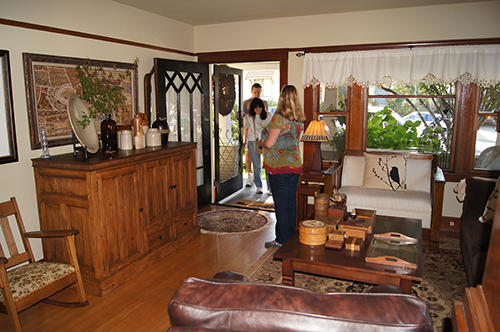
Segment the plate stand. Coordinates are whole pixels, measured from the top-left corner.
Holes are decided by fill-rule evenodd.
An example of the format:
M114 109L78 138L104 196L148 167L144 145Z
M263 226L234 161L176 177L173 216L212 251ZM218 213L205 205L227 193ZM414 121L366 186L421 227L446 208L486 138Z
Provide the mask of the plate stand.
M73 130L72 131L72 135L73 153L74 157L78 156L77 155L77 151L84 151L85 159L88 159L88 151L87 146L83 146L80 142L79 144L82 146L77 146L77 143L78 141L75 134Z

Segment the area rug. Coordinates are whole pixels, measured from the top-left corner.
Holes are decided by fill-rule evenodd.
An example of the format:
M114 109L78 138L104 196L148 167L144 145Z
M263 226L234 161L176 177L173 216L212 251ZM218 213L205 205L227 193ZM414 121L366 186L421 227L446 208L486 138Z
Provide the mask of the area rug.
M227 210L221 210L205 212L198 215L198 224L201 229L201 233L208 234L229 234L233 235L259 231L270 226L271 222L267 217L254 211L250 211L234 209L229 209Z
M228 205L242 207L258 209L270 211L274 211L274 204L271 198L271 202L263 201L265 202L259 201L245 200L241 199L237 199L229 203Z
M434 326L434 331L446 331L451 329L451 321L453 302L465 299L465 290L467 283L458 239L444 239L440 244L440 251L436 253L430 251L429 247L423 246L423 282L413 284L411 293L426 301ZM323 293L338 292L363 292L373 285L324 277L309 274L295 273L295 286ZM281 270L281 261L273 260L272 256L277 249L275 248L267 251L245 274L250 281L280 284L282 279Z

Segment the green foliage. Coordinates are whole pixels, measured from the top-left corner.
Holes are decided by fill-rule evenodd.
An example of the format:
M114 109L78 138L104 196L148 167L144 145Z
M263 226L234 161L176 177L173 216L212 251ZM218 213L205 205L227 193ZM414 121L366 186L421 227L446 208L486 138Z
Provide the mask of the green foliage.
M332 146L333 150L333 160L338 160L340 153L341 150L345 149L345 139L346 133L345 128L341 127L333 136L332 134L332 139L330 142L330 146Z
M123 82L130 74L129 69L124 73L110 72L106 73L104 69L100 66L94 66L89 58L85 64L76 66L76 76L80 81L82 89L81 99L87 102L89 109L89 114L84 114L80 123L84 129L90 123L90 119L94 118L98 115L107 115L117 111L125 107L126 98L123 92ZM137 57L134 64L138 64Z
M418 146L417 128L421 123L421 121L408 121L403 124L399 124L397 120L392 116L391 111L387 106L384 109L373 114L373 117L368 120L367 127L367 148L377 148L398 150L399 149L406 149Z

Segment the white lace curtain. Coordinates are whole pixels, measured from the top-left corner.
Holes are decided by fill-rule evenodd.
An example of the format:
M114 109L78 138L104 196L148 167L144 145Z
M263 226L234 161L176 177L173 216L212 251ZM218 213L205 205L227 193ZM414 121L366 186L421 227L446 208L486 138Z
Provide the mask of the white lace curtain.
M329 88L356 84L366 87L380 83L415 84L422 81L428 84L442 83L447 84L459 81L465 84L474 83L483 86L494 85L500 83L500 45L474 45L470 46L430 47L384 50L343 52L333 53L309 53L305 54L303 83L304 87L322 84Z

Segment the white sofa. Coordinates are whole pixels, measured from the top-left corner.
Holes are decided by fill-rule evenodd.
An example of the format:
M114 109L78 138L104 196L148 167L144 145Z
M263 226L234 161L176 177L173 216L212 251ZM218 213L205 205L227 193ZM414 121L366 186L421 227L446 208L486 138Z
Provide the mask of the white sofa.
M365 164L365 159L363 151L343 151L339 165L333 168L334 186L338 192L347 194L347 210L351 211L355 208L360 208L376 210L378 215L382 215L421 219L423 231L423 244L430 245L432 250L438 250L441 224L442 205L444 190L444 177L440 169L436 167L437 161L436 156L429 154L409 153L406 175L406 191L395 191L379 189L363 188ZM371 152L367 153L380 155L387 154L403 154L398 152Z

